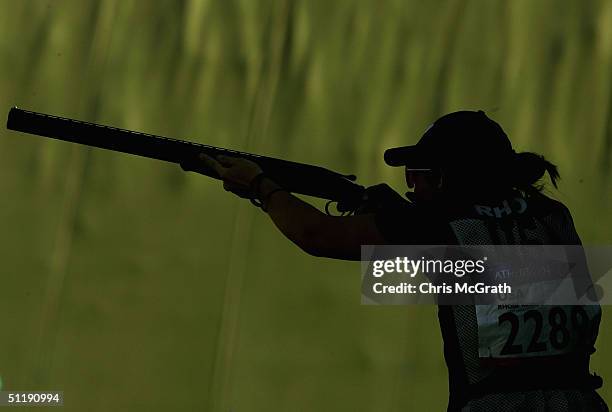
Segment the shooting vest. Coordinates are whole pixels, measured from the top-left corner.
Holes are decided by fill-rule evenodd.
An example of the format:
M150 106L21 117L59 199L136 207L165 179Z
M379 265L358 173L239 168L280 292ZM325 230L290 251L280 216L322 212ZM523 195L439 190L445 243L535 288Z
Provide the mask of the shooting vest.
M459 410L471 400L482 398L490 394L501 394L496 398L497 406L491 404L482 410L495 410L502 407L503 399L516 396L516 392L551 390L583 391L601 387L601 378L589 374L589 358L593 351L601 316L600 306L521 306L511 308L487 305L457 306L439 306L438 315L444 342L444 354L449 372L449 411ZM461 245L527 244L566 245L581 245L568 209L564 205L539 193L526 196L512 191L509 195L494 201L470 204L448 213L446 220L457 243ZM579 337L571 320L579 317L587 321L592 334L588 337ZM478 346L488 340L504 340L503 348L492 351Z

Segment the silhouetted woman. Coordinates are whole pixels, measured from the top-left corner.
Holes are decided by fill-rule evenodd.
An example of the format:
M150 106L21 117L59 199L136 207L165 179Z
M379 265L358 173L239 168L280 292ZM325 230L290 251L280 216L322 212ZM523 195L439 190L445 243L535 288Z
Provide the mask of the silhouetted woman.
M360 260L360 245L409 244L474 245L509 244L579 245L580 241L568 209L562 204L543 195L538 182L546 172L555 186L559 175L555 166L539 155L531 153L516 153L502 128L481 111L460 111L443 116L430 126L417 144L388 150L385 154L387 165L404 167L411 203L373 213L344 217L329 216L289 193L265 175L255 163L242 159L222 157L216 160L204 156L203 160L221 175L226 189L259 199L273 222L286 237L306 252L314 256L342 259ZM568 317L571 307L534 306L513 308L488 307L489 316L483 317L475 305L439 306L438 316L444 341L444 353L449 372L449 411L608 411L605 403L594 390L602 385L601 379L589 372L589 357L594 351L594 341L602 312L597 305L585 307L591 329L596 331L587 343L570 338L565 346L550 345L548 334L541 332L539 351L526 353L534 332L523 327L513 331L501 323L491 324L491 316L521 316L526 310L537 311L542 319L549 319L551 310L563 311ZM515 349L511 356L492 349L485 362L479 356L479 340L507 340L511 333ZM572 334L572 325L567 325L568 334ZM542 329L551 328L544 322Z

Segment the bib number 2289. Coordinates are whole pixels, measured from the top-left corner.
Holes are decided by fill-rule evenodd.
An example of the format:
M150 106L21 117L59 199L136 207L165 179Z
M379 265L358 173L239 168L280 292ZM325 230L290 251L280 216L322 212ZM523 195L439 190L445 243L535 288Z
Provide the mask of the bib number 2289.
M514 357L548 356L570 352L578 346L586 346L592 343L596 336L599 322L600 310L598 306L519 306L514 308L482 307L477 307L478 332L479 336L479 353L481 357L505 358Z

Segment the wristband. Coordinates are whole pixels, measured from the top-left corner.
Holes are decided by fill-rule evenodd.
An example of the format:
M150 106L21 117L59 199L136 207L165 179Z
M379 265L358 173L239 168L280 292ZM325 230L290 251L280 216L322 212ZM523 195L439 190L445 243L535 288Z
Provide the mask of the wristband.
M280 187L276 187L268 192L261 201L262 205L261 207L263 211L267 212L267 205L272 195L278 192L286 192L288 191Z
M260 199L260 195L261 183L267 176L264 172L261 172L253 178L250 183L249 186L251 192L252 198L256 199Z

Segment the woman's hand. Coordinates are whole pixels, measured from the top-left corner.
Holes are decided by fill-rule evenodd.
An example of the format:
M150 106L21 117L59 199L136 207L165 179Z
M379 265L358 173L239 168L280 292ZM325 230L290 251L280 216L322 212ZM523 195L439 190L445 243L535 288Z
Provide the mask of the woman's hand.
M199 156L205 165L216 171L224 183L224 189L244 198L253 198L259 194L252 193L251 183L256 176L262 173L262 169L254 162L243 158L223 156L217 156L216 159L203 153Z

